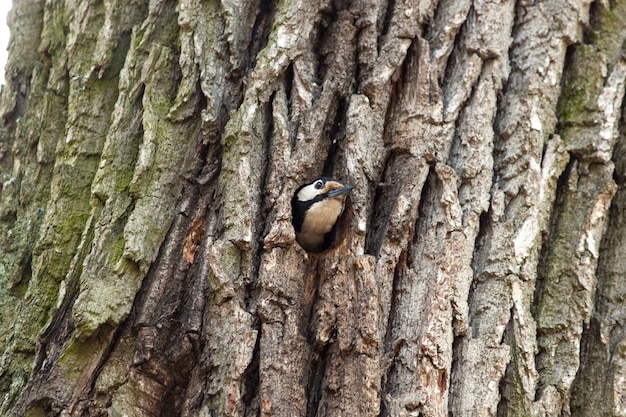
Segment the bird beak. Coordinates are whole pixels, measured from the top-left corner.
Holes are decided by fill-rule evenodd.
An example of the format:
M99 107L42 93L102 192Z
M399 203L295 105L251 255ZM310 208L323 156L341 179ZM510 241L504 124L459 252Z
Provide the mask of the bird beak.
M328 197L334 198L337 197L342 196L348 193L352 190L353 186L342 186L344 187L337 188L332 190L327 193Z

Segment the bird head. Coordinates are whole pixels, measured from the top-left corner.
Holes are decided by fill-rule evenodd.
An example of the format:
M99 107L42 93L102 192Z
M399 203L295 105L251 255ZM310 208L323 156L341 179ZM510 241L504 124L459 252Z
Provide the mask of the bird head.
M352 190L352 186L346 186L331 178L326 177L322 177L309 184L306 184L300 187L296 193L295 199L301 202L318 202L328 198L331 198L343 201L348 193Z

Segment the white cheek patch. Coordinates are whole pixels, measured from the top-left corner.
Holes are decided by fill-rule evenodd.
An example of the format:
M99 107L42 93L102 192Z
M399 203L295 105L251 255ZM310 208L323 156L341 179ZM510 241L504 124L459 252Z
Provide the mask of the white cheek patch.
M315 184L312 184L308 185L303 188L298 192L297 197L299 201L310 201L323 192L323 190L316 189L314 185Z

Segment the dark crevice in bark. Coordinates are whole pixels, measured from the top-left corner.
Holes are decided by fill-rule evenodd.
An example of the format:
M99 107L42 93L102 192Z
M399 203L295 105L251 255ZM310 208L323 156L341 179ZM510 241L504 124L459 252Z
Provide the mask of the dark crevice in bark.
M398 307L398 290L401 272L401 268L406 268L408 255L406 250L403 250L400 255L400 258L394 271L392 286L392 294L387 322L384 343L385 352L389 354L395 351L396 346L398 342L393 343L392 337L393 327L395 320ZM388 369L389 372L393 366L390 366Z
M389 32L390 28L392 27L393 15L396 3L396 0L389 0L386 4L387 6L385 12L384 18L382 22L382 25L380 29L380 34L378 38L378 52L380 55L382 45L383 45L385 38Z
M624 192L624 184L626 184L626 157L623 155L626 155L626 100L622 100L620 111L621 116L619 122L619 132L617 140L613 149L611 160L614 164L615 168L613 171L613 179L618 187L618 189L612 201L612 206L616 203L618 195Z
M420 73L421 67L419 53L419 43L421 39L413 38L407 50L401 65L397 70L398 81L396 82L394 87L399 91L398 97L400 102L397 107L402 111L407 109L405 108L416 102L411 102L411 95L420 93L420 90L429 88L424 85L419 85L419 81L424 80ZM396 116L403 118L399 112Z
M260 51L266 46L270 35L274 20L277 4L277 0L260 0L257 4L257 11L255 20L251 30L250 39L246 53L245 62L245 67L244 71L247 71L256 65L256 60Z
M194 180L201 195L206 195L214 189L216 185L216 181L221 170L222 164L222 154L223 150L221 140L223 126L216 126L211 124L201 126L201 140L196 154L201 162L197 167L195 171Z
M474 247L473 252L474 256L472 258L471 266L475 276L477 270L482 270L482 265L480 265L482 260L477 254L483 253L483 246L488 240L491 233L491 229L492 225L491 220L492 213L491 207L486 211L481 212L479 219L479 225L478 232L474 241Z
M453 48L450 52L447 58L445 67L439 76L439 84L443 90L442 99L444 109L448 109L448 95L445 91L446 87L456 85L452 77L454 76L456 67L459 65L459 59L457 59L457 54L463 54L457 48ZM468 21L474 10L473 4L468 10L464 20L455 36L454 45L463 45L467 48L464 44L466 43L464 38L468 29ZM467 95L466 103L471 100L472 93ZM474 83L474 88L477 83L479 78L477 78ZM435 51L432 48L431 53ZM461 63L462 61L462 55L461 57ZM458 118L456 122L458 123Z
M260 377L260 349L261 331L259 330L258 332L251 362L248 365L242 376L245 386L245 391L242 396L244 404L244 411L243 415L251 415L256 411L260 413L258 401Z
M374 194L373 211L367 231L365 246L365 253L374 256L378 256L389 218L389 214L384 211L385 205L381 203L385 201L385 197L387 196L390 185L383 182L387 176L387 171L391 169L391 161L394 155L390 155L384 164L384 168L381 179L378 183Z
M362 60L360 56L361 51L359 49L360 45L359 44L364 32L364 28L355 23L356 30L354 40L355 38L355 46L354 62L356 63L355 67L354 76L354 82L352 94L357 94L361 92L361 88L364 82L368 77L371 73L371 68L367 67L363 65Z
M104 339L108 339L108 342L103 351L94 370L89 376L87 383L82 387L77 388L82 388L69 408L73 413L77 409L81 410L83 415L93 415L89 412L90 408L90 397L92 397L95 384L102 370L119 341L119 337L121 333L121 326L117 326L113 328L103 326L90 338L91 340ZM87 341L84 345L88 346L91 344ZM97 412L100 410L93 410Z
M330 126L329 125L328 137L330 141L327 153L327 157L324 164L323 171L323 175L331 177L333 176L337 154L340 149L339 144L345 137L346 113L348 105L347 104L345 98L341 97L336 104L335 117ZM341 181L344 179L338 179Z
M408 266L414 269L420 269L414 267L414 254L416 247L419 243L421 238L427 233L427 229L434 225L428 224L429 216L432 210L432 206L436 205L437 203L435 194L441 194L442 184L435 170L434 164L429 164L429 169L426 180L422 188L417 211L417 216L414 222L412 229L406 232L411 233L409 241L410 246L408 252Z
M311 360L311 364L309 378L306 389L307 399L307 417L313 417L317 416L319 405L322 395L322 388L327 365L327 361L329 358L329 351L332 346L333 342L336 338L336 329L334 326L329 337L329 342L324 345L321 349L313 352L313 357Z
M315 81L317 85L322 86L324 81L327 68L327 65L323 55L326 43L328 41L329 29L337 15L333 10L330 10L325 13L321 13L318 20L315 25L315 28L312 35L314 37L310 43L314 46L310 49L316 54L317 62L317 66L315 70ZM314 91L314 97L313 102L317 99L323 88L319 88Z
M501 338L500 345L509 345L511 352L511 359L507 365L505 371L500 380L498 385L499 393L499 401L497 407L497 417L506 417L510 414L512 405L507 393L514 384L513 379L515 375L515 328L515 307L511 307L510 312L509 320Z
M288 105L288 116L291 121L293 99L292 95L293 93L295 77L294 63L291 61L284 71L282 81L285 87L285 93Z
M40 371L47 372L42 369L44 360L48 368L51 368L57 361L74 330L72 315L72 308L78 295L80 286L80 277L82 273L83 262L87 254L90 244L85 244L83 247L83 253L77 253L75 263L75 268L66 279L66 292L58 308L52 315L48 325L39 337L39 342L37 348L37 354L34 362L33 373L35 375ZM93 224L86 235L88 235L87 241L92 243L93 237ZM49 349L54 352L51 356Z
M293 98L292 96L294 87L295 75L294 64L292 61L287 67L284 72L282 80L285 90L286 99L287 103L287 115L288 119L291 123L292 129L290 129L290 140L291 150L293 151L295 147L296 139L300 124L300 120L292 120L293 114L292 110L293 102Z
M384 234L383 226L387 223L388 219L382 219L378 217L383 214L382 209L385 204L381 204L390 186L384 182L387 177L387 172L391 169L390 165L394 158L393 152L386 152L386 159L380 172L380 178L377 178L372 205L373 209L372 215L368 221L365 245L365 253L377 257L381 247ZM392 134L393 127L392 123L394 111L394 105L387 106L383 128L383 140L386 146ZM389 101L391 103L395 103L398 96L398 86L394 84Z
M572 385L570 407L572 417L582 417L597 413L597 415L612 415L610 410L602 408L612 403L611 399L604 397L608 392L613 392L612 388L606 385L610 384L611 362L611 357L607 357L607 347L602 340L599 321L592 316L588 325L584 326L580 347L580 364Z
M582 44L590 44L594 43L593 37L595 33L596 28L601 24L603 12L607 8L611 8L610 3L603 3L597 0L590 3L588 14L589 12L589 19L588 24L583 26L583 35Z
M196 145L196 149L193 162L194 167L191 171L191 178L187 181L187 185L194 183L199 186L204 186L215 177L205 178L208 167L212 172L221 170L221 141L219 140L223 126L217 126L213 124L202 124L200 127L199 139ZM199 95L194 115L200 115L202 110L206 108L208 103L206 97L201 91L200 79L196 84L196 89ZM214 158L215 154L220 158Z
M90 70L89 77L90 81L95 81L101 79L112 79L118 77L120 72L124 66L129 49L130 49L132 37L132 31L121 32L118 38L117 43L106 66L100 65L95 66Z
M542 145L542 150L541 154L540 161L545 161L546 153L546 152L548 149L548 145L554 138L554 134L549 134L547 138L544 141Z
M390 153L384 165L385 167L382 177L382 182L378 183L374 200L374 210L368 228L368 234L366 238L366 253L377 257L389 226L389 222L393 208L400 194L403 184L393 180L396 178L402 178L402 172L406 167L408 162L409 156L401 150L397 150Z
M576 65L576 52L579 46L578 44L572 44L567 47L563 63L562 75L560 79L560 83L559 96L556 104L557 120L555 131L557 133L562 131L564 123L568 122L563 116L563 100L567 100L567 95L568 87L571 83L568 75L572 73L572 67Z
M311 268L304 276L305 282L304 298L302 302L303 313L300 318L300 331L305 335L307 343L310 347L308 351L310 355L310 365L304 375L308 375L308 379L305 391L307 396L306 417L316 417L318 412L319 406L322 396L322 388L328 362L330 356L329 352L336 338L337 331L335 325L332 326L327 340L323 345L317 338L316 322L312 320L319 300L320 288L323 284L324 280L323 262L321 257L316 256L312 259Z
M259 274L262 254L264 250L263 243L264 237L268 232L268 227L267 220L272 209L265 197L267 193L266 191L270 173L267 164L263 164L262 171L259 175L261 182L259 186L260 193L259 210L256 214L255 222L254 235L258 237L255 242L252 242L252 265L251 276L246 285L244 296L247 311L257 310L250 305L256 300L256 284ZM273 114L272 104L274 100L273 95L267 104L263 108L265 119L262 125L266 128L263 134L263 160L267 161L271 157L270 153L272 134L274 127L272 114Z
M384 356L387 360L386 369L382 373L380 403L380 410L379 417L386 417L390 414L387 408L385 396L390 393L390 385L389 383L391 376L395 369L395 360L398 352L404 343L406 343L405 339L400 339L392 343L393 324L395 320L396 316L398 300L397 299L400 276L400 265L406 266L406 259L408 255L406 251L402 251L399 258L404 260L397 263L394 272L392 286L392 293L390 301L389 313L387 319L383 344L384 352Z
M459 348L462 344L463 340L469 335L465 334L459 335L455 334L452 341L451 354L452 352L452 358L450 366L450 382L448 400L448 409L452 409L453 405L457 398L457 395L455 395L455 379L460 379L460 377L455 375L459 374L458 373L459 362L463 356L464 352L461 352ZM452 413L450 411L449 414L452 417Z
M505 372L499 383L498 390L499 388L499 401L497 406L497 410L496 417L506 417L510 415L510 408L511 404L506 395L507 388L512 381L510 380L510 376L513 371L513 366L512 362L508 362Z
M613 181L615 182L617 186L622 187L626 184L626 176L624 172L618 169L614 169L612 176ZM614 163L616 160L614 157L613 159Z
M350 36L353 32L346 32L346 21L354 29L354 18L352 13L347 12L350 4L341 2L333 2L328 9L322 9L315 26L311 50L317 54L317 67L315 71L316 84L323 87L326 82L330 81L329 85L332 91L338 91L342 94L347 94L343 86L346 80L344 77L354 77L355 69L350 66L354 63L355 55L348 59L346 51L351 49L353 54L357 53L354 47L355 38ZM317 89L317 91L322 92L322 88Z
M306 335L307 343L312 346L314 346L316 342L316 331L314 328L315 324L311 320L314 314L315 309L319 296L319 292L321 277L319 267L319 258L315 258L314 274L307 274L304 276L305 282L305 287L303 303L304 314L301 315L300 324L300 330L302 334ZM312 275L312 279L308 278Z

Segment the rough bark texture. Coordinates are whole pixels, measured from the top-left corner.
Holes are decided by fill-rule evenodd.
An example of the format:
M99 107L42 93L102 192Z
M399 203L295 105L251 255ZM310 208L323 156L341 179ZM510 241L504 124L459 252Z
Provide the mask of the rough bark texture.
M625 85L626 1L555 0L550 2L445 0L435 1L258 1L143 0L65 1L15 0L9 21L13 33L0 105L0 415L15 416L467 416L622 416L626 414L626 138L622 111ZM354 187L339 227L342 243L324 254L308 254L295 243L289 202L297 186L324 173Z

